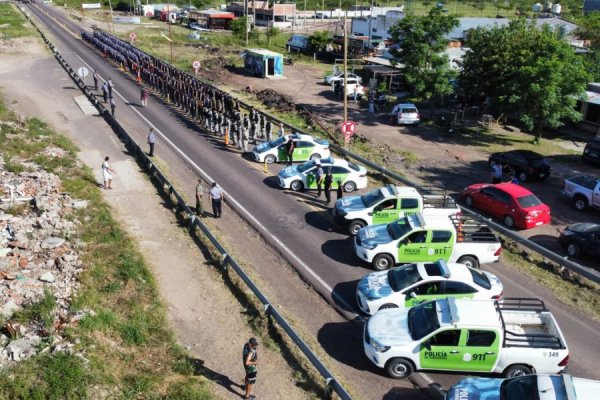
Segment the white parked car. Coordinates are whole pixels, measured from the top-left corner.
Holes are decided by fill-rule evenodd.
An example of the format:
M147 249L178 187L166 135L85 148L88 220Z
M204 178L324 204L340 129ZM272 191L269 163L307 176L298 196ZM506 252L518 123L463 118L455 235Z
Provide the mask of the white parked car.
M390 115L391 115L395 123L399 125L420 124L420 116L419 112L417 108L414 104L410 103L402 103L394 106Z
M442 298L451 297L475 299L498 299L502 298L503 286L499 279L491 273L471 268L459 263L446 263L443 259L433 263L414 263L401 266L385 271L370 273L361 279L357 288L357 301L360 308L363 312L372 315L380 309L393 308L409 308L426 301Z
M255 161L271 163L282 161L287 161L287 155L286 144L291 137L294 143L294 149L292 158L294 162L304 162L304 161L330 157L329 142L312 136L298 133L286 135L277 138L269 142L265 142L258 145L252 150L252 157Z
M345 82L348 86L347 93L348 98L352 99L354 95L354 88L357 88L357 97L358 99L362 98L365 94L365 88L361 85L357 79L353 78L348 78ZM339 85L339 89L343 94L344 88L344 81L343 80L338 83L332 83L332 87L335 92L336 88L336 85Z
M324 79L324 83L330 85L338 81L343 81L344 77L344 73L339 73L337 74L327 75ZM359 76L355 74L351 73L348 74L348 79L357 79L358 83L362 83L362 78Z
M319 160L311 160L299 165L295 165L287 167L280 171L278 175L278 183L281 188L297 191L305 189L316 189L316 173L320 165L325 175L330 168L333 176L333 182L332 189L337 189L339 181L345 192L350 192L367 187L367 171L365 167L356 164L345 160L330 157Z

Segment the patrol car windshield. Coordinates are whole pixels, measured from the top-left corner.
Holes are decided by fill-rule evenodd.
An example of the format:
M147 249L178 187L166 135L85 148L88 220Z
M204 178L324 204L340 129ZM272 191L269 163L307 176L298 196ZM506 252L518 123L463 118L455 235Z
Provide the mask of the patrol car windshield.
M440 327L437 315L436 306L436 302L428 302L410 309L408 315L408 325L409 333L413 340L419 340L436 330Z
M314 167L317 164L313 161L309 161L298 166L297 168L298 172L303 173Z
M527 399L534 400L539 399L539 395L536 375L527 375L524 376L504 381L501 385L500 392L500 400L510 400Z
M393 291L397 292L414 284L422 279L418 271L416 264L409 264L396 269L391 269L388 273L388 281Z
M407 218L403 218L388 224L387 229L388 233L393 240L397 240L407 234L411 230L411 226L408 222Z
M370 207L376 204L380 201L383 200L384 196L381 189L378 189L371 191L361 196L361 199L365 206L366 207Z
M491 284L488 278L483 272L470 268L469 269L469 270L472 276L474 283L481 287L485 288L486 289L490 289L492 285Z

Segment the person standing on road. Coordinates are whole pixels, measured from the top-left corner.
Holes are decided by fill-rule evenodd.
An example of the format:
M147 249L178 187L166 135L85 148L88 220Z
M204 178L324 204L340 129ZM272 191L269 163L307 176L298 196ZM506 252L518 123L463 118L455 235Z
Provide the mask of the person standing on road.
M115 116L115 114L116 104L113 98L111 97L109 100L110 107L111 109L111 113L114 118Z
M337 198L338 200L342 198L343 198L343 187L342 182L339 178L337 181L338 188L337 186Z
M104 188L107 189L112 189L112 175L114 172L110 167L109 161L109 157L107 156L106 156L104 161L102 164L102 171L104 183Z
M253 399L256 397L252 394L251 394L253 386L255 385L256 381L258 358L257 353L258 341L253 337L243 346L243 364L245 372L245 394L244 399Z
M293 137L289 137L288 141L286 144L286 152L288 160L288 165L290 165L291 167L293 160L293 154L295 146L294 142L292 138Z
M331 191L333 180L333 178L331 168L328 168L327 173L324 179L324 188L326 200L326 204L329 204L331 200Z
M156 137L154 131L155 130L151 127L147 137L147 142L149 146L149 151L148 156L153 157L154 155L154 146L156 141Z
M204 217L204 215L202 207L202 202L203 196L205 189L203 183L201 179L198 179L198 182L196 186L196 192L195 196L196 200L196 214L201 217Z
M114 85L111 78L107 81L108 95L109 99L112 99L113 97L112 93L113 91Z
M503 169L502 164L498 163L492 161L491 166L491 173L492 183L495 184L499 183L502 181Z
M140 97L141 103L143 107L146 107L148 98L148 92L145 87L143 87L141 88Z
M211 199L213 214L214 218L220 218L222 210L222 202L224 199L224 194L222 189L218 186L216 182L212 182L212 187L209 192Z
M369 93L368 102L368 112L372 114L374 113L375 94L374 91L370 91Z
M107 103L108 101L108 83L106 82L104 82L102 86L103 97L104 103Z
M324 172L322 168L320 163L317 163L317 169L315 175L316 182L317 186L317 196L315 197L319 198L321 194L322 190L322 185L324 177Z
M94 70L93 74L94 86L94 90L97 91L98 89L98 84L99 78L98 74L96 70Z

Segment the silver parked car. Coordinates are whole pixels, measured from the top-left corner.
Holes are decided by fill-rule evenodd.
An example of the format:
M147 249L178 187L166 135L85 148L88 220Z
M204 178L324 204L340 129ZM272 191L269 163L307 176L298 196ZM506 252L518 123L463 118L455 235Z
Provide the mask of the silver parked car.
M395 105L391 113L392 117L398 125L416 124L420 123L420 116L419 112L417 108L414 104L410 103L403 103Z

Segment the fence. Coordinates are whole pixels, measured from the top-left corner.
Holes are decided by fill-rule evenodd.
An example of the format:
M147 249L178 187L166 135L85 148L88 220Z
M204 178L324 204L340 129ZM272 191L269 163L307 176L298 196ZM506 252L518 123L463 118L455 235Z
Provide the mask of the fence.
M26 13L21 10L25 16L39 33L45 42L53 52L55 57L76 84L96 107L100 113L117 134L129 152L135 157L142 168L153 178L157 181L159 186L169 198L175 198L175 206L179 212L185 213L189 218L189 230L199 229L216 249L219 253L222 260L221 265L225 272L230 266L259 300L264 307L265 313L273 318L322 376L325 380L325 384L329 397L335 392L343 400L351 400L352 398L344 388L333 376L317 356L296 332L254 283L234 258L229 255L227 251L204 224L198 219L178 192L153 162L137 144L123 127L97 99L87 86L70 66L46 36L29 17Z

